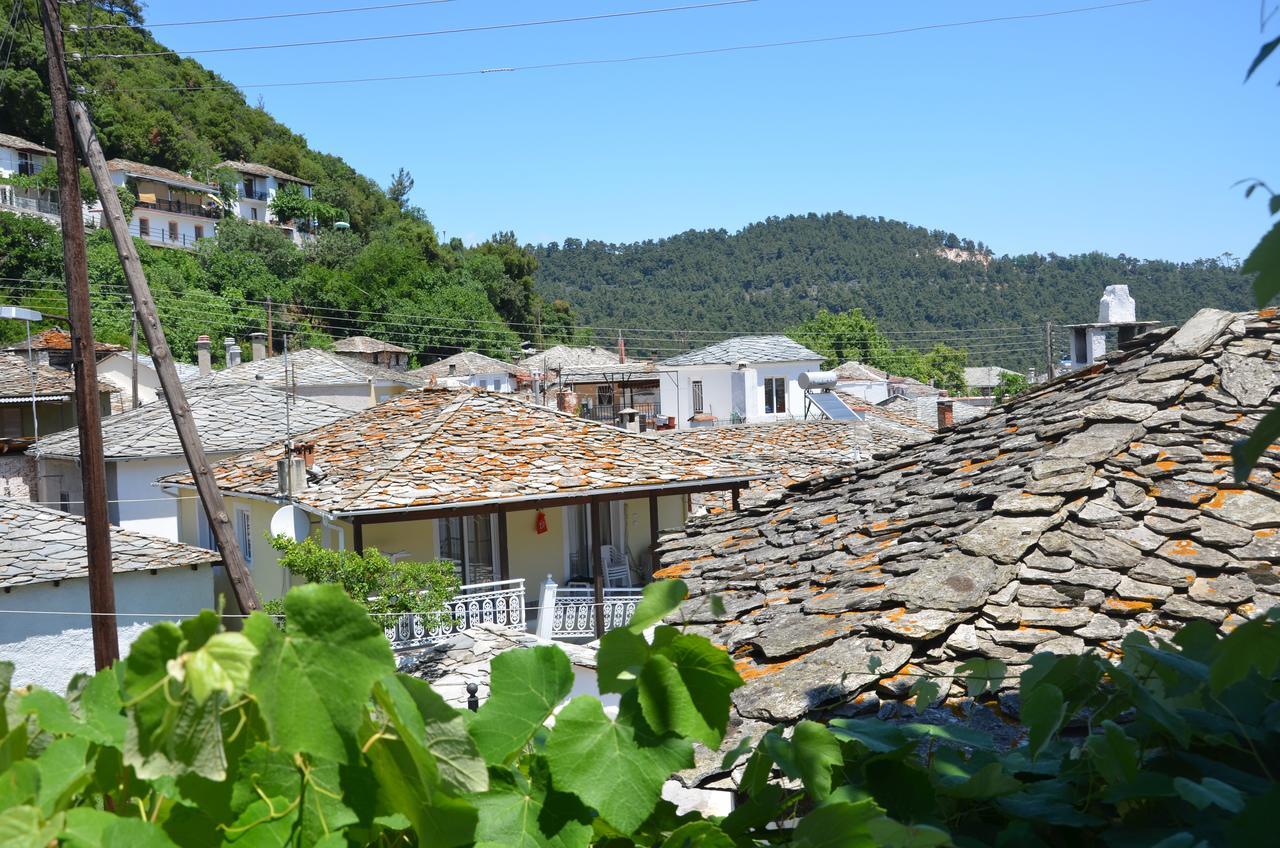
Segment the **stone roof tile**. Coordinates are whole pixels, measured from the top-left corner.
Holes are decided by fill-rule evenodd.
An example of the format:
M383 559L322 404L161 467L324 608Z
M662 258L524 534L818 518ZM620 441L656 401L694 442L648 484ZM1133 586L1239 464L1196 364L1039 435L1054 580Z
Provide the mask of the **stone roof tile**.
M237 385L264 385L268 387L365 384L371 379L380 384L396 384L408 387L419 387L424 384L421 378L319 349L305 349L290 353L287 358L289 373L286 379L286 357L282 355L246 362L205 375L190 382L187 387L192 390L212 386Z
M696 350L674 356L662 361L660 365L664 367L725 364L733 365L739 362L756 363L790 362L815 360L820 362L824 357L784 335L763 335L734 337Z

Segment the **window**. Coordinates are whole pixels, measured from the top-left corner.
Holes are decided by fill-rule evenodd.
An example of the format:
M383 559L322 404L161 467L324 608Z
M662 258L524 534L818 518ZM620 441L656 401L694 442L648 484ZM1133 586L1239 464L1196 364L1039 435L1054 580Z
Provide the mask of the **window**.
M786 379L781 377L773 377L764 379L765 403L765 414L781 414L786 412Z
M256 207L251 207L250 210L251 216L251 220L256 221L258 220L258 211Z
M175 242L179 240L179 229L177 221L170 221L168 224L168 239Z
M138 220L139 234L140 237L146 238L150 236L150 230L149 219L141 216Z
M251 178L245 178L243 182L243 196L250 198L254 198L254 180Z
M236 527L240 546L245 560L247 564L252 564L252 536L249 510L241 509L236 511Z
M495 579L494 570L494 551L491 515L472 516L441 519L437 521L440 558L452 561L459 579L465 584L491 581Z
M597 405L604 407L612 407L614 400L613 388L612 385L599 385L596 389L596 395Z
M692 405L693 414L701 414L704 410L703 385L703 381L699 380L691 381Z
M194 225L194 238L197 240L204 238L204 230L203 225Z

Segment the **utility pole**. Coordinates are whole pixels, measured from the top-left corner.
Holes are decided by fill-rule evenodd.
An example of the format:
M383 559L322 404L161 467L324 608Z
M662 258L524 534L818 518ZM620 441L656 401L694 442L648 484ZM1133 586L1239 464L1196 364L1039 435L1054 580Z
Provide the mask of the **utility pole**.
M248 567L235 536L221 493L217 487L169 348L145 275L107 167L105 158L84 105L75 101L70 106L70 115L78 143L97 187L103 209L103 219L111 232L145 337L190 470L210 527L222 556L235 599L244 614L261 608ZM41 0L46 4L53 4L58 0Z
M1051 321L1046 321L1045 328L1045 344L1046 366L1046 382L1051 381L1054 376L1053 347L1053 334L1052 330L1053 326Z
M137 345L138 331L137 312L135 310L131 312L131 378L132 400L132 408L137 409L140 405L139 401L138 386L138 358Z
M56 153L64 263L75 388L75 402L80 449L92 636L96 670L111 666L119 657L112 561L95 350L88 283L82 202L79 185L79 173L69 112L69 83L66 71L58 0L40 0L39 7L45 43Z
M266 357L270 358L273 354L273 346L274 342L273 335L273 305L271 296L267 295L267 338Z

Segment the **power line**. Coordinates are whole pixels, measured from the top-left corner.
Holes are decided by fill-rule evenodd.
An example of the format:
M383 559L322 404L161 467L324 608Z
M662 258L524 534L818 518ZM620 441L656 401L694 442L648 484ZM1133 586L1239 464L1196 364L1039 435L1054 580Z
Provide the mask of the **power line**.
M407 81L569 68L620 64L819 44L997 23L1080 14L1148 3L1153 0L1122 0L1118 2L1045 12L1003 16L900 28L889 30L681 51L638 55L626 57L573 60L545 63L430 73L279 82L132 88L111 89L112 92L194 92L218 90L231 91L247 88L274 88Z
M240 17L138 24L105 24L88 27L97 30L120 29L155 29L160 28L263 21L362 12L418 7L454 2L454 0L414 0L410 2L403 2L365 6Z
M96 54L84 57L88 59L128 59L167 56L217 54L252 51L376 42L466 33L495 31L622 18L740 5L757 2L757 0L714 0L696 4L617 12L601 13L593 15L474 26L405 33L395 33L379 35L231 47L205 48L183 51L171 50L131 53L109 54Z

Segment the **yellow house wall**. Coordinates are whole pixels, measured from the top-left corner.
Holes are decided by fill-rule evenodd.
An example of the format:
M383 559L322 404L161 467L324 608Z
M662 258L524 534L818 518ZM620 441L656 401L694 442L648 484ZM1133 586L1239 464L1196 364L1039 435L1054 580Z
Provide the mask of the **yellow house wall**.
M544 510L547 522L547 532L542 534L536 532L536 510L527 510L509 513L507 517L508 547L511 578L524 578L527 597L535 604L541 586L549 575L558 582L564 580L565 566L565 533L566 519L564 507Z
M363 529L363 542L365 549L376 548L385 555L390 556L402 551L407 555L401 558L413 561L431 561L437 556L435 522L432 518L419 520L365 525ZM353 546L352 533L348 529L347 536L348 548Z

